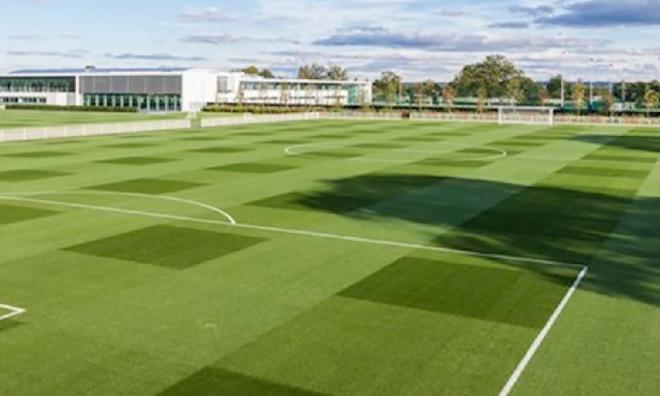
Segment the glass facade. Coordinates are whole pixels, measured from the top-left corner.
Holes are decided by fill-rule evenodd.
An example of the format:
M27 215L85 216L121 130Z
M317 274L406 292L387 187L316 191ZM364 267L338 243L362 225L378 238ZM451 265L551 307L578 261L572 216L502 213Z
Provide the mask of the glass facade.
M156 76L142 75L121 76L107 75L108 76L99 75L97 76L80 76L80 92L83 94L116 94L147 95L182 95L182 77L178 76L154 75Z
M0 77L0 92L47 92L70 93L76 92L76 81L75 77Z
M177 111L181 111L181 96L172 94L157 95L139 94L118 94L96 93L94 94L84 94L83 98L85 106L96 107L108 107L131 108L136 108L143 111L168 112Z
M47 102L46 98L38 97L0 97L0 104L46 104Z

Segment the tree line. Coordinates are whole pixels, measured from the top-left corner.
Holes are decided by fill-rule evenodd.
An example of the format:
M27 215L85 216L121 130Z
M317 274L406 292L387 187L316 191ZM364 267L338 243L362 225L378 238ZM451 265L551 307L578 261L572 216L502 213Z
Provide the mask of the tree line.
M624 103L634 104L635 109L645 109L649 113L660 106L660 82L623 82L604 85L588 86L583 81L571 82L565 81L561 75L554 76L545 83L536 82L530 78L510 60L500 55L492 55L477 63L466 65L450 83L441 84L431 79L415 83L405 83L395 71L384 71L373 83L373 94L374 102L390 106L401 105L425 107L437 105L451 106L460 105L457 101L462 100L482 111L489 104L495 103L500 104L539 106L545 104L551 99L558 101L561 97L563 88L566 107L579 113L585 111L608 113L615 110L615 103ZM347 69L338 65L325 65L314 63L299 67L297 77L301 79L345 81L350 79ZM240 71L268 78L274 78L272 71L251 66ZM592 97L599 100L591 101Z
M297 75L299 79L316 80L349 81L349 74L346 68L338 65L329 65L327 66L316 63L304 65L299 67ZM254 65L252 65L244 68L235 70L251 75L260 76L266 78L278 78L271 70L266 68L262 69Z

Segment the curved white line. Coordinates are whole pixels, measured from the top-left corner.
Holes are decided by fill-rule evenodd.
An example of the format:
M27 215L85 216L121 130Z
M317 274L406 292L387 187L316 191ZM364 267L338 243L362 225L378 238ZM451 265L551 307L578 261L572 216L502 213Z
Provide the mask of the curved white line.
M236 225L237 221L227 212L221 209L205 203L183 198L170 196L123 192L84 191L42 191L38 192L28 192L0 193L1 195L8 196L25 197L47 195L96 195L119 196L133 197L153 199L175 202L177 202L199 207L221 215L226 218L231 225Z
M321 143L305 143L307 144L302 144L285 147L284 151L287 155L294 156L299 156L304 155L309 153L306 152L300 152L295 150L296 148L300 148L314 146L319 146L334 149L346 148L347 146L336 145Z

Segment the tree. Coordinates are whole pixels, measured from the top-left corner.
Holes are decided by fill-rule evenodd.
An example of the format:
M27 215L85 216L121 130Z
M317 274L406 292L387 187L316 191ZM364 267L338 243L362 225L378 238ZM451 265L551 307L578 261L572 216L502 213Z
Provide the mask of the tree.
M487 88L483 87L480 87L477 91L477 112L482 114L485 110L487 102L488 97Z
M586 89L584 85L581 81L577 81L579 82L572 88L571 98L575 107L577 111L579 117L582 109L585 103L585 97Z
M443 103L447 106L449 111L451 112L451 108L452 108L455 97L455 92L454 88L450 85L447 85L444 89L442 93L442 97Z
M252 66L249 66L239 70L240 71L246 74L260 76L266 78L273 78L276 76L268 69L260 69L256 66L254 65L250 65Z
M395 72L391 71L386 71L381 74L381 77L373 82L373 86L374 92L384 97L385 101L390 108L395 104L397 92L401 83L401 78Z
M429 79L423 83L423 91L425 96L430 100L432 104L438 102L438 100L442 94L442 89L440 85L433 80Z
M347 69L344 68L338 65L333 65L328 68L326 78L330 80L339 81L346 81L350 78L349 77Z
M601 93L602 102L601 113L609 115L611 117L613 116L614 104L614 98L612 94L611 95L609 91L604 91L606 92Z
M659 97L657 92L649 86L647 86L643 101L644 102L644 106L647 110L647 115L649 118L651 114L651 110L657 108L660 101L660 97Z
M521 102L524 97L524 93L522 87L522 83L521 78L511 78L507 83L506 88L507 96L514 101L513 105Z
M499 55L487 56L483 62L465 66L462 70L456 77L451 84L457 91L459 96L478 96L478 92L483 89L487 97L502 97L506 95L507 91L507 85L511 79L519 79L524 77L524 73L520 70L510 61L503 56Z
M530 78L525 77L520 80L521 88L523 92L523 96L522 100L527 104L532 105L543 105L544 100L548 98L548 95L545 88L542 84L536 82Z
M358 102L362 111L364 112L368 112L371 108L370 109L370 104L367 97L367 93L364 89L360 89L358 95Z
M415 103L417 104L419 112L420 110L421 112L423 108L427 97L425 93L425 87L424 83L416 83L414 86L414 91Z
M551 78L548 82L547 87L547 91L551 98L555 98L557 99L561 97L561 88L562 84L563 76L559 75L556 75Z
M299 68L298 74L298 78L303 79L315 80L319 80L326 79L328 75L328 71L326 67L316 63L309 65L304 65Z

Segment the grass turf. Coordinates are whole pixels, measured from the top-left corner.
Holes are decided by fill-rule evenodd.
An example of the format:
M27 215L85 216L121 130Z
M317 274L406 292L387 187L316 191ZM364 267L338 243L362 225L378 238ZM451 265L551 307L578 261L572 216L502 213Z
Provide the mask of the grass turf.
M253 125L147 134L76 139L60 146L48 141L11 143L0 146L4 169L0 175L0 303L26 308L28 313L0 322L0 384L8 395L189 395L237 394L308 395L418 395L497 394L576 277L576 269L508 259L505 255L590 265L589 273L516 385L513 394L652 395L660 388L657 372L660 368L660 261L660 172L657 130L591 127L501 126L483 124L347 121L335 120ZM266 227L231 227L222 215L188 203L133 196L111 195L116 192L175 196L223 208L243 224ZM483 256L371 244L363 238L379 239L467 250L495 256ZM81 191L86 193L32 195L29 202L7 195L17 191ZM281 228L358 237L349 241L288 231ZM286 146L321 143L299 149L303 155L286 156ZM54 114L50 124L67 123Z
M0 112L0 129L35 127L63 125L88 124L140 121L163 119L182 118L183 114L152 115L140 113L118 113L96 112L43 111L33 110L5 110Z

